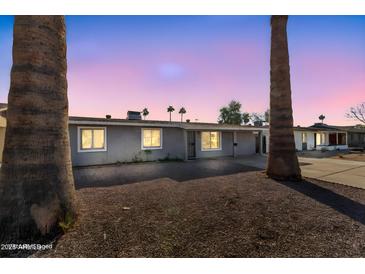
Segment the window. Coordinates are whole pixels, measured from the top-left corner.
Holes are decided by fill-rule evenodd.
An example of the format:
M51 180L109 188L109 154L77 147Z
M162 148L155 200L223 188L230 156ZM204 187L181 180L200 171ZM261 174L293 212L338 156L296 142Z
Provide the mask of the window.
M325 143L325 134L323 133L317 133L316 136L316 144L319 145L324 145Z
M307 143L307 133L302 133L302 143Z
M201 146L203 151L206 150L220 150L221 148L221 132L213 131L215 132L202 132L201 135Z
M346 134L344 133L338 133L338 145L346 145Z
M106 151L106 128L102 127L79 127L79 139L78 137L79 142L79 146L78 148L79 152L105 151Z
M332 145L337 145L337 134L335 133L330 133L329 136L329 143L330 147Z
M150 128L148 129L142 129L142 149L146 149L144 150L151 149L162 149L162 129L156 129Z

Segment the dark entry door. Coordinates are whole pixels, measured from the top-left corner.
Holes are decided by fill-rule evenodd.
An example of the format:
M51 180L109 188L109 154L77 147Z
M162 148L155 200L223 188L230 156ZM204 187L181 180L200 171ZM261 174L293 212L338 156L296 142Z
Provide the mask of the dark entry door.
M258 153L260 152L260 137L258 133L255 137L255 152Z
M187 137L188 155L188 159L194 159L196 156L196 147L195 136L195 132L193 131L188 131L187 133Z
M314 133L314 148L318 147L317 146L317 133Z

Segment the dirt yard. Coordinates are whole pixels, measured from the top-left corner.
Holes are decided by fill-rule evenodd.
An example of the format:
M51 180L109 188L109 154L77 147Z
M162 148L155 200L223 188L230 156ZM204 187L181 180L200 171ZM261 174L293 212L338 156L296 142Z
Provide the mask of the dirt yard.
M280 183L267 178L260 172L248 172L231 175L180 182L164 179L126 185L101 188L86 188L77 190L81 205L79 220L73 228L59 239L53 250L34 254L35 257L365 257L365 190L339 185L309 180L300 183L284 182Z
M347 154L337 155L333 157L330 158L346 160L356 161L365 162L365 153L351 153Z

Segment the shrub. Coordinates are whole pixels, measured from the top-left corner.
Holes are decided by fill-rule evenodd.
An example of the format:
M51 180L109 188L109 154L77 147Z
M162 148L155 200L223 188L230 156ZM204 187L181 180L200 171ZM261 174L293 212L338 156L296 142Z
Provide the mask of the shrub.
M63 233L67 232L72 226L74 222L74 219L71 213L69 212L68 211L65 215L64 220L59 222L59 227L62 229Z

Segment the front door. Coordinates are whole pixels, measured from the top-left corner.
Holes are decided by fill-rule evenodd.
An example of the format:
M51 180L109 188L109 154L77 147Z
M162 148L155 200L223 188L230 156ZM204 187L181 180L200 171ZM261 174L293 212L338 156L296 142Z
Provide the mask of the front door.
M255 136L255 152L258 153L260 152L260 136L261 135L257 134Z
M307 133L305 132L303 133L302 134L302 150L307 150Z
M195 131L187 131L187 139L188 155L188 159L194 159L196 156L196 152Z
M317 146L317 133L314 133L314 148L318 147Z
M267 153L266 150L266 145L267 147L266 142L266 137L264 134L262 137L262 151L265 155Z

